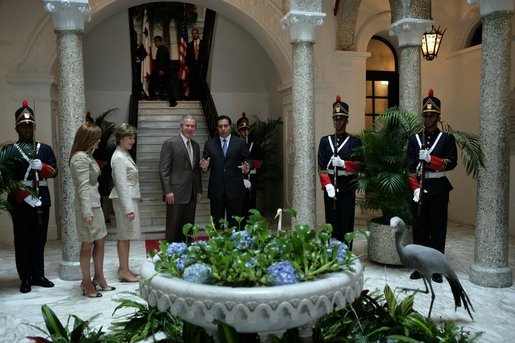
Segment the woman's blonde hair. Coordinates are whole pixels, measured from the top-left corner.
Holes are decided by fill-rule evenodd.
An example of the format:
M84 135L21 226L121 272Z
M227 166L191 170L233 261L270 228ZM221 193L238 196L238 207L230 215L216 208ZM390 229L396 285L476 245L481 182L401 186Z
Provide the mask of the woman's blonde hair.
M116 144L119 145L122 139L126 137L129 137L136 134L137 133L137 129L133 126L127 123L123 123L116 129L114 133L116 141Z
M69 161L71 160L72 156L76 153L80 151L88 152L97 141L101 138L102 132L100 127L91 122L84 122L78 129L75 135L73 144L71 149Z

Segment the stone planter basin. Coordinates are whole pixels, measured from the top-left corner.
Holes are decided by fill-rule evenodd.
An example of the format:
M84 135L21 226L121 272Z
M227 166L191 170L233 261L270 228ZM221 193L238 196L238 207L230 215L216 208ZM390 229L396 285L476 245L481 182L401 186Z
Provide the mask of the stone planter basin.
M228 287L198 284L167 276L162 273L156 275L154 264L151 260L146 260L141 269L140 289L142 297L152 306L157 306L160 311L170 310L173 315L198 326L204 327L212 335L218 330L214 320L218 320L231 326L239 332L258 332L262 338L272 334L280 336L287 329L306 326L309 331L318 318L332 311L335 306L342 308L359 296L363 287L363 270L361 264L357 258L353 266L355 272L340 272L327 274L316 280L289 285L265 287Z
M383 264L392 265L402 265L402 263L396 249L395 242L395 230L390 225L382 224L375 220L376 218L368 219L367 227L370 233L370 236L368 240L368 258L372 261ZM412 226L406 226L406 231L402 238L402 246L413 243L412 236Z

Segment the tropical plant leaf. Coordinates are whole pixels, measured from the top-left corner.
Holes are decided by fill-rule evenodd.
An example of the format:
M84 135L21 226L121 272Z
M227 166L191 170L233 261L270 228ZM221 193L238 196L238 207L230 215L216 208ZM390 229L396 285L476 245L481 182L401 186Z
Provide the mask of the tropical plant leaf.
M52 337L56 336L60 338L68 338L68 334L66 329L65 329L60 321L53 311L46 305L42 305L41 309L43 316L48 332Z

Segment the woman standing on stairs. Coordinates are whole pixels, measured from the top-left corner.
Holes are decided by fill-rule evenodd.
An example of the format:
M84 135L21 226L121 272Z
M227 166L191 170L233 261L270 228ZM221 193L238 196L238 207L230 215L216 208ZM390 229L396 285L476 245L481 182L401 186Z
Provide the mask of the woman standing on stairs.
M140 192L138 173L138 169L134 161L129 152L133 147L135 143L136 128L126 123L122 123L115 131L115 137L117 145L116 149L111 159L112 176L114 182L114 186L109 197L112 201L117 223L117 249L119 260L118 276L120 281L125 282L137 282L139 279L138 275L130 270L129 263L130 239L135 239L140 237L140 224L139 201L141 197Z

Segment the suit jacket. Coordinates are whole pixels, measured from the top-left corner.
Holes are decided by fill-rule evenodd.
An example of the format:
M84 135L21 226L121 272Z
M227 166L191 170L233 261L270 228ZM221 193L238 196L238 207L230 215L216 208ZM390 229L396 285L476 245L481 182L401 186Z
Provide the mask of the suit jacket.
M252 160L246 142L233 134L231 136L226 156L224 158L219 136L215 137L207 141L204 146L203 158L210 158L210 175L208 187L208 198L213 199L223 199L224 192L229 200L243 199L245 195L245 188L243 182L243 176L242 171L239 167L245 160L252 167Z
M201 66L204 60L205 48L203 40L199 40L199 47L198 58L199 59L195 60L194 47L194 41L189 42L187 45L186 58L185 62L186 66L190 69L199 69Z
M170 75L171 71L171 65L170 56L168 48L164 45L160 45L157 49L156 57L153 63L153 72L157 73L162 70L166 75Z
M163 193L163 199L166 194L173 192L176 204L188 204L192 198L196 198L197 193L202 193L201 172L199 165L200 157L200 145L192 139L190 140L192 145L193 153L193 159L194 163L192 167L186 147L180 135L168 139L163 143L160 155L159 171Z
M110 199L118 198L124 210L125 215L134 211L132 199L137 199L141 198L140 191L138 169L130 154L118 146L117 147L112 156L111 161L112 175L114 183L114 186L109 196Z
M75 198L76 208L80 208L82 213L81 219L82 218L93 216L92 208L101 208L100 195L98 189L98 177L100 174L100 167L91 155L81 151L73 155L70 161L70 170L75 189Z

